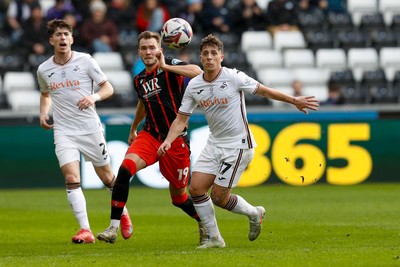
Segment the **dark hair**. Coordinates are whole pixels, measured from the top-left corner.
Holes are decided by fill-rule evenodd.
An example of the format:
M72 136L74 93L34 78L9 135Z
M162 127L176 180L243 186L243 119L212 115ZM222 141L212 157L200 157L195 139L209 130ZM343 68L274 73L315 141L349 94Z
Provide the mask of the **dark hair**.
M153 38L156 39L157 42L160 46L161 44L161 35L159 33L155 32L148 31L144 31L140 33L138 37L138 46L142 39L149 39Z
M209 35L202 39L200 45L200 50L201 52L203 48L207 46L216 46L218 50L220 50L222 54L224 51L224 47L222 41L217 37L211 34L209 34Z
M49 21L47 24L47 29L49 37L51 37L55 32L58 28L64 28L68 29L68 30L72 35L72 30L73 30L71 25L66 22L65 20L61 19L56 19Z

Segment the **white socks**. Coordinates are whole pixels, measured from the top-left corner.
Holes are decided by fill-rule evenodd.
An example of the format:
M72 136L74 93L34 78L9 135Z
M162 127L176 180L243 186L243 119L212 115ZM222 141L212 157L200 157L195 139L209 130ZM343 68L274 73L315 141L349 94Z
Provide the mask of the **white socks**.
M236 194L237 199L237 203L235 207L232 209L231 210L233 213L247 215L250 219L250 217L258 215L258 212L256 208L250 204L244 199L241 196L237 195Z
M67 197L68 201L77 220L79 224L81 229L86 229L90 230L90 226L87 214L86 207L86 201L82 191L81 187L80 187L76 189L67 189Z
M202 223L208 230L210 239L215 238L222 239L221 235L219 231L216 219L215 214L214 206L210 198L207 201L200 204L194 204L194 206L197 212Z

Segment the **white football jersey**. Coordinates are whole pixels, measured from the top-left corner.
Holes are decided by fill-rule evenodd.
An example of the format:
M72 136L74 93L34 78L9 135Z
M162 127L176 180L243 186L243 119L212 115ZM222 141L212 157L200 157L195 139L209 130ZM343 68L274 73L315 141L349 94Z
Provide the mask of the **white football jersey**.
M78 101L84 97L93 94L93 81L100 85L108 80L100 68L97 62L89 54L73 51L71 59L66 63L62 65L55 63L53 56L39 66L37 72L37 77L41 92L49 92L52 100L54 127L54 135L83 135L103 131L103 127L93 105L85 110L80 110L77 105Z
M184 115L190 115L198 105L203 110L210 129L209 142L214 145L222 147L247 149L254 148L256 144L248 125L244 94L244 92L255 94L259 86L259 82L239 70L223 67L218 75L214 80L210 82L203 79L203 75L198 75L190 81L185 92L179 112Z

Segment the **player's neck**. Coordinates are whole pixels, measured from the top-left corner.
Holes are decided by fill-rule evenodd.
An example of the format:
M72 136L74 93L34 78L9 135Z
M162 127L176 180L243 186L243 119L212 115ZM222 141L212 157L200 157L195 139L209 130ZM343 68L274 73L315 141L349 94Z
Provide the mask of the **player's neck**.
M63 65L69 61L71 58L73 53L70 49L70 51L66 53L56 53L54 56L54 62L58 64Z
M203 75L204 79L208 81L212 81L217 77L220 72L222 68L223 67L218 67L218 68L210 70L204 70L204 74Z

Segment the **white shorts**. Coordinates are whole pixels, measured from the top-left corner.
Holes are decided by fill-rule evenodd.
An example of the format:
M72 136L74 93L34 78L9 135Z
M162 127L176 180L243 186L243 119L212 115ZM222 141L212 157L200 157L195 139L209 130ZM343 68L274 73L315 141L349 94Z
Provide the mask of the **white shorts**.
M94 166L101 167L106 165L110 162L110 158L107 147L103 132L98 132L91 134L86 135L70 136L59 136L55 137L55 152L59 162L59 166L61 167L66 164L75 161L80 161L80 155L83 154L85 161L91 161Z
M213 146L207 143L200 155L192 170L194 172L198 172L216 175L214 183L220 186L230 188L235 187L238 183L243 172L251 161L254 155L254 149L246 149L228 148Z

